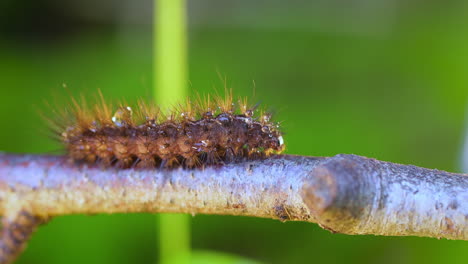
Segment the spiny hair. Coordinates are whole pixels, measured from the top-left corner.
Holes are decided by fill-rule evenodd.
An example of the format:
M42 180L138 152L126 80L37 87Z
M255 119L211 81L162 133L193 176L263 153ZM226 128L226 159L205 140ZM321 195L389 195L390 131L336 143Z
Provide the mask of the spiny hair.
M84 98L71 100L71 106L61 111L55 111L56 118L48 118L55 136L64 146L70 160L77 163L98 164L105 167L132 168L151 168L200 167L239 161L265 158L273 154L280 154L285 148L278 123L271 121L271 114L249 104L246 97L235 100L231 91L227 91L224 96L198 96L195 100L187 99L171 108L166 112L155 104L139 100L134 108L121 102L115 106L105 100L100 90L94 104L89 105Z

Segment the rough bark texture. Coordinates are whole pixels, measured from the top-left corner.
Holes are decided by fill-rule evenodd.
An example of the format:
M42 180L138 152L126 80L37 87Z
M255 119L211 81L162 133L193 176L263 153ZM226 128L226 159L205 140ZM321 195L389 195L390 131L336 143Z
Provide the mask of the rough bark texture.
M0 154L0 212L3 216L4 227L0 247L1 260L6 263L20 251L24 243L37 224L51 217L60 215L129 212L170 212L175 213L241 215L296 221L314 222L333 232L352 234L369 234L393 236L423 236L464 240L468 240L468 177L464 175L381 161L353 155L339 155L328 158L281 155L260 161L246 162L202 169L184 170L103 169L70 164L64 157L52 156L16 155Z
M10 263L14 261L18 255L22 252L26 245L29 239L35 230L41 223L45 222L45 220L38 217L32 215L26 211L20 211L14 218L10 219L5 216L2 220L2 228L0 238L0 263Z

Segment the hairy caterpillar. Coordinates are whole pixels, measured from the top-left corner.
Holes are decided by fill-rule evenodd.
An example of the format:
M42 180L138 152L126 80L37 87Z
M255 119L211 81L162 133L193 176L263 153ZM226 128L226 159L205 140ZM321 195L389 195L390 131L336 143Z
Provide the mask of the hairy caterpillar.
M72 107L59 113L59 117L51 121L54 133L64 146L71 161L123 168L150 168L199 167L207 165L221 164L238 160L263 158L283 151L285 147L278 123L271 122L271 114L257 110L256 106L250 107L245 97L235 101L231 92L222 97L216 95L211 100L209 96L192 101L188 99L183 103L176 105L167 115L156 105L141 101L133 108L125 104L119 104L115 109L105 100L100 92L100 101L89 108L85 102L72 99Z

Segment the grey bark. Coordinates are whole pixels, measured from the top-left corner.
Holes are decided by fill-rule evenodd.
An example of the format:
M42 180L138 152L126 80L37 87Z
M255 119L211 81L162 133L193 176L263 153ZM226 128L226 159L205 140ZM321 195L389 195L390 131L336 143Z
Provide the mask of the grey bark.
M22 211L38 219L37 224L55 216L71 214L80 214L136 212L242 215L277 219L283 221L304 221L316 223L330 231L349 234L368 234L392 236L421 236L464 240L468 240L468 177L464 175L381 161L353 155L338 155L330 158L281 155L258 161L249 161L199 169L152 170L103 168L92 166L71 164L65 157L53 156L0 154L0 212L6 221L15 222Z

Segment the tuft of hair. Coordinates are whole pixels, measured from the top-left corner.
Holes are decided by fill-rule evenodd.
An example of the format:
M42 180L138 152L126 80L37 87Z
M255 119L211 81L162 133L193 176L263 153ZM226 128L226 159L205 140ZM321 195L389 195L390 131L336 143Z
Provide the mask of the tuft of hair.
M179 167L190 168L229 163L243 160L262 159L281 152L285 149L279 123L271 121L271 113L256 109L259 107L250 105L247 98L234 99L231 90L223 96L199 96L194 100L187 99L165 112L155 104L141 100L133 107L123 103L114 106L105 100L100 91L92 107L81 96L80 100L72 98L70 107L54 113L57 117L48 120L55 135L64 146L70 160L77 163L97 164L106 167L131 168L174 168Z

